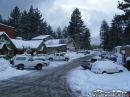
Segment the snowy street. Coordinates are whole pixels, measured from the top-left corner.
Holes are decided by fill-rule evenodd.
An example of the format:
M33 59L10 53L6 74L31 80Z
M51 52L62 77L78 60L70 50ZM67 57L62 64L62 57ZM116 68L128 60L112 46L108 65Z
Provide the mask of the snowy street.
M72 58L67 62L65 61L52 61L50 65L46 67L47 66L43 66L42 70L37 70L33 68L27 68L24 70L19 70L11 67L11 65L8 61L0 60L0 66L3 68L0 68L0 97L90 97L91 93L95 90L100 89L104 91L110 91L114 89L117 90L125 91L129 91L130 89L130 81L129 83L130 78L129 77L130 73L126 68L122 67L124 70L124 72L111 74L96 74L89 70L85 70L79 65L81 65L81 61L86 60L88 60L94 57L96 58L98 53L91 50L91 54L87 55L81 54L77 54L73 52L67 54ZM117 63L118 65L121 61L121 55L118 54Z
M93 57L95 55L88 55L90 56L83 57L76 59L73 60L67 63L66 61L64 65L62 61L61 63L63 64L61 66L57 66L52 68L46 67L48 68L43 68L43 69L39 71L35 70L30 70L30 73L23 75L14 77L9 79L3 80L0 81L0 97L76 97L74 93L71 90L68 85L66 77L66 73L79 66L81 61L86 60L87 60Z

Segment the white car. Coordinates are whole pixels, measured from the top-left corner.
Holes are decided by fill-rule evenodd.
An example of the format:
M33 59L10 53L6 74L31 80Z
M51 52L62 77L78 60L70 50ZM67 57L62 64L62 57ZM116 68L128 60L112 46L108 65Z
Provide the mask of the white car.
M69 56L67 56L65 52L61 52L59 53L55 53L47 56L47 59L51 60L49 61L56 60L61 60L68 61L69 60Z
M110 61L97 61L93 63L92 66L91 70L92 72L101 74L106 73L114 73L123 72L124 71L122 66L116 64Z
M16 67L21 70L22 70L27 67L28 68L29 67L33 67L37 69L37 70L41 70L43 65L44 65L44 62L40 60L35 60L31 57L24 55L18 55L14 56L14 57L11 61L12 67Z

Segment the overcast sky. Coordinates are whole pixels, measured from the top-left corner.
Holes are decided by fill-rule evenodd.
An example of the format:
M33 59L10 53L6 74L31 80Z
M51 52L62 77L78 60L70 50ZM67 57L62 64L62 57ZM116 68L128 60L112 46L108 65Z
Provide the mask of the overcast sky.
M101 23L104 19L106 20L110 27L111 21L112 20L115 14L119 14L123 13L121 10L117 9L118 1L120 0L0 0L0 14L2 15L3 19L7 19L10 14L10 12L15 8L13 7L18 6L21 12L24 10L29 10L29 9L32 4L34 8L38 8L41 12L42 16L43 16L44 20L46 20L48 24L50 24L54 31L55 30L60 26L62 29L65 25L68 26L71 16L71 15L75 8L78 8L81 13L83 21L84 21L86 26L90 29L91 37L91 44L98 44L100 43L99 34Z

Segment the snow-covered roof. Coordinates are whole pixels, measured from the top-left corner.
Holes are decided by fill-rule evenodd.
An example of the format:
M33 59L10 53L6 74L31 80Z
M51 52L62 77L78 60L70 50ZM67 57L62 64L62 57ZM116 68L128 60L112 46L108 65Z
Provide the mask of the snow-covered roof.
M31 39L44 39L50 36L53 40L53 37L50 35L42 35L38 36Z
M52 44L59 44L59 40L61 39L55 39L51 40L48 40L44 43L47 45Z
M4 34L10 39L8 35L3 31L0 31L0 36Z
M30 47L31 48L38 48L38 47L42 42L42 40L30 41L25 41L21 40L11 39L12 43L13 42L17 49L21 49Z
M120 48L124 46L122 46L117 46L114 48Z
M67 44L59 44L59 40L61 39L52 39L54 40L49 40L45 42L47 48L48 47L57 47L62 46Z
M11 26L10 26L0 23L0 25L6 26L11 28L15 28Z
M58 47L66 45L67 44L54 44L50 45L46 45L46 47Z

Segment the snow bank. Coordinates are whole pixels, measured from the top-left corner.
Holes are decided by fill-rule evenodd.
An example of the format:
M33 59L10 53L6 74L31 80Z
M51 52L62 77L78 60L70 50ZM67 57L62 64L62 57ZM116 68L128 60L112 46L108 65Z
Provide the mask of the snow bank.
M110 91L114 89L119 90L125 91L129 91L130 89L130 76L129 78L130 72L126 70L124 71L126 72L111 74L96 74L92 72L89 70L83 70L82 67L78 67L77 69L73 71L69 74L67 75L69 75L68 80L69 83L71 88L73 91L74 92L78 92L80 91L83 96L85 96L89 94L91 94L91 92L97 89L100 89L106 91Z
M3 58L0 58L0 72L5 70L5 68L6 70L8 66L8 62Z

